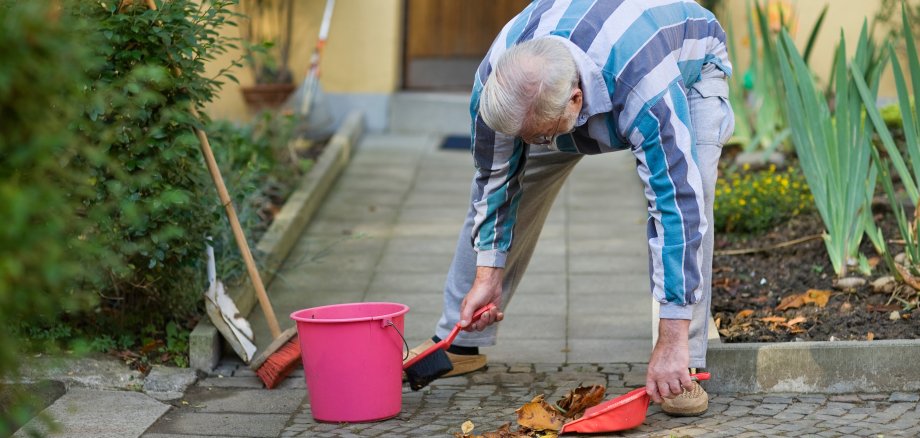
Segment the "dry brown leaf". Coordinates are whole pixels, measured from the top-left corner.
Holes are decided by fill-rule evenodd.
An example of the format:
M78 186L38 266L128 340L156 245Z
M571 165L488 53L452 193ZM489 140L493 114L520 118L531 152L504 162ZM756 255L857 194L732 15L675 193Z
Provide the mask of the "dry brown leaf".
M529 436L520 432L511 431L511 423L505 423L497 430L493 432L488 432L483 435L483 438L523 438Z
M518 424L523 427L537 431L559 431L562 427L565 421L561 416L557 414L556 410L546 403L543 395L539 395L530 402L515 411L518 415Z
M721 326L721 318L715 318L714 323L717 329L719 329Z
M866 339L869 341L875 340L874 339L875 337L874 333L870 331L870 332L867 333Z
M776 308L777 311L783 311L790 308L799 308L805 304L804 298L804 294L794 295L785 297Z
M784 323L788 320L787 319L783 317L774 316L772 317L768 317L758 318L762 321L768 323L779 324Z
M868 260L868 264L871 268L875 268L879 263L880 262L880 258L876 256L872 257L871 256Z
M736 319L743 319L753 315L754 314L754 310L749 309L745 309L740 311L736 314Z
M912 275L911 274L908 269L899 264L895 263L895 268L900 274L902 278L908 285L917 290L920 290L920 280Z
M593 385L588 387L580 386L570 392L557 403L557 406L565 411L563 415L569 419L577 419L583 414L585 410L598 404L602 401L605 395L605 386Z
M804 294L803 299L804 303L811 303L816 305L821 308L825 307L828 302L832 292L828 290L824 290L810 289Z
M895 311L901 308L901 306L894 304L867 304L866 309L871 312L888 312Z
M807 320L807 318L800 316L799 316L785 323L784 325L790 328L792 328L797 324L808 321Z
M471 433L475 426L474 426L473 422L468 420L461 425L461 430L464 435L469 434Z

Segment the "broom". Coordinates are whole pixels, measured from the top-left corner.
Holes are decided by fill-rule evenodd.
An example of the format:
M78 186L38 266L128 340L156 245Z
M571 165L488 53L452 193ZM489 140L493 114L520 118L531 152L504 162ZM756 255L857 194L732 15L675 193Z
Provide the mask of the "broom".
M293 336L295 328L287 330L283 337L280 328L244 234L210 146L206 133L198 127L193 127L194 132L197 138L209 172L216 187L221 202L224 206L236 242L244 260L249 277L256 292L259 303L265 316L274 341L259 355L260 363L256 372L267 388L272 389L285 377L289 374L300 359L300 345ZM154 11L158 9L154 0L145 0L146 7ZM190 112L194 119L201 120L193 103L190 107ZM174 65L173 72L178 76L182 72Z
M236 242L243 257L249 277L254 288L274 340L257 358L259 362L253 361L250 365L268 389L272 389L291 372L300 360L301 354L299 342L293 336L296 332L296 328L291 328L281 333L278 322L266 292L246 239L244 235L227 190L222 178L207 137L203 130L196 127L194 130L207 164L208 170L217 188L220 199L225 208ZM190 111L197 120L198 114L194 107Z

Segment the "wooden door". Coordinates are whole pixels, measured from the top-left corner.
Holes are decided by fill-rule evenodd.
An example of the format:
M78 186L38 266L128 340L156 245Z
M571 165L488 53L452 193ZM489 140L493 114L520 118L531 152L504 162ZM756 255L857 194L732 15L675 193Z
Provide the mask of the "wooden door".
M473 74L494 39L504 25L528 4L530 0L406 0L406 16L404 88L416 90L468 90L472 87Z

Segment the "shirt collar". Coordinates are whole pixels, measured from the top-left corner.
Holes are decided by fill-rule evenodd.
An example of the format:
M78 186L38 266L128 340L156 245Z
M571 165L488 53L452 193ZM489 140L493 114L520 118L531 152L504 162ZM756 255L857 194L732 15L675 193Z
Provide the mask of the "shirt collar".
M612 105L601 70L587 55L582 49L567 39L556 35L547 36L562 41L572 54L580 78L583 95L583 105L575 126L581 126L593 115L612 111Z

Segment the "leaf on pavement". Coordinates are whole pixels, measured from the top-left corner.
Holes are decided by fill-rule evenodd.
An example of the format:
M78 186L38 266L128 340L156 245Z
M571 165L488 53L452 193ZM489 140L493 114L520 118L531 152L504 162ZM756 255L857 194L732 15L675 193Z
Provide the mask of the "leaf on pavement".
M463 433L465 435L470 434L474 428L474 424L470 421L469 420L465 422L461 425L462 434Z
M593 385L588 387L580 386L570 392L557 403L557 406L565 411L564 414L567 419L576 419L581 417L585 410L598 404L602 401L605 395L605 386Z
M825 307L828 302L831 295L831 291L825 290L810 289L803 295L803 300L805 304L811 303L816 305L821 308Z
M515 411L518 415L518 424L523 427L537 431L559 431L564 424L564 420L544 399L542 394L536 397L530 402Z

